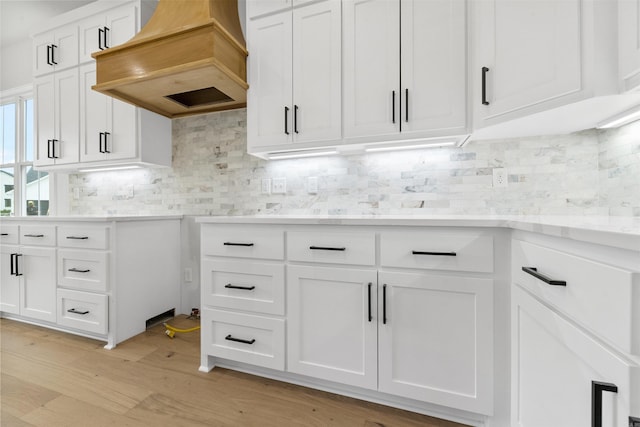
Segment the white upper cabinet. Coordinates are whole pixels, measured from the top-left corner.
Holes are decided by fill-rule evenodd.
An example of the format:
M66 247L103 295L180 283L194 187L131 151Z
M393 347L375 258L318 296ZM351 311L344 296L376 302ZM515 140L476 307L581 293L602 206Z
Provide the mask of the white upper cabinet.
M70 25L62 26L53 30L34 37L33 42L33 73L34 77L49 73L55 71L60 71L78 64L78 27L75 23Z
M397 0L356 0L343 2L344 52L344 139L368 137L393 139L457 135L467 133L466 37L466 2Z
M35 117L36 123L36 150L34 163L36 167L71 164L78 162L79 136L79 112L78 71L76 67L67 70L43 76L34 80Z
M249 59L248 124L248 149L251 153L255 148L268 146L274 149L286 149L293 143L301 143L336 140L341 138L341 15L340 0L327 0L249 21L249 50L252 54Z
M263 15L280 11L291 8L293 0L247 0L247 18L254 18Z
M640 0L618 0L619 32L619 71L622 84L622 90L627 91L635 89L640 86Z
M92 61L91 53L99 51L121 44L132 38L136 33L136 7L132 3L127 5L111 10L106 13L96 15L80 23L80 63Z
M560 1L514 0L484 0L475 2L472 15L474 59L471 74L473 96L474 128L473 138L478 139L557 134L564 134L595 127L602 121L640 103L640 94L620 96L620 77L615 65L618 61L618 20L615 1L564 0ZM621 46L630 42L620 40Z

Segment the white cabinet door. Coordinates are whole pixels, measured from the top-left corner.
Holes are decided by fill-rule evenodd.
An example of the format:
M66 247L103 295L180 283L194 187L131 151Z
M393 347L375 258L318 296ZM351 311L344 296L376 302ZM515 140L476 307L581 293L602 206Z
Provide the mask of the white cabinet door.
M341 138L341 1L329 0L293 10L293 128L294 142L303 142L333 140Z
M93 60L91 53L103 50L100 48L103 44L103 33L105 25L105 17L102 13L88 18L81 21L79 29L79 43L80 55L79 59L80 63L89 62Z
M108 98L104 95L91 89L91 86L95 85L96 79L96 69L95 64L88 64L80 68L80 96L81 122L80 126L81 132L81 141L80 162L87 162L105 160L106 156L104 145L105 133L108 128Z
M36 153L35 166L41 166L74 163L78 161L79 141L79 110L78 71L75 67L64 71L38 78L34 81L34 92L36 107Z
M634 89L640 86L640 0L618 0L619 26L619 68L620 78L622 82L622 89L626 91Z
M558 426L569 427L592 426L592 381L614 384L617 388L617 393L603 391L602 396L602 427L627 427L629 423L629 407L634 398L631 394L631 366L619 358L567 321L517 286L513 286L512 300L512 409L512 425L527 427Z
M138 147L140 143L137 133L138 113L137 108L132 105L106 96L107 100L107 113L108 133L105 143L105 151L107 151L107 160L116 160L134 158L138 155Z
M379 348L379 391L488 415L493 412L493 280L453 276L440 276L432 274L396 273L380 271L378 276Z
M344 69L343 76L344 92L343 96L344 108L344 138L377 135L389 135L399 132L400 115L398 109L400 101L399 85L400 81L400 56L398 51L400 43L400 10L398 0L356 0L343 3L343 47Z
M15 314L19 314L20 308L20 278L14 274L16 261L15 256L19 253L18 246L8 246L4 245L0 247L0 311Z
M370 389L376 389L377 351L376 333L377 329L377 317L375 313L376 297L375 287L376 281L376 270L289 266L287 274L287 304L288 310L287 333L287 362L288 370L296 373Z
M407 136L431 134L439 136L448 135L457 135L467 133L467 42L466 1L432 0L433 1L410 0L401 2L401 82L400 125L402 134Z
M292 24L291 11L285 12L248 22L248 50L252 52L248 59L248 77L250 84L247 95L247 118L248 146L255 147L286 144L292 141L293 128L292 119Z
M556 106L559 98L567 97L578 92L583 88L582 61L583 44L582 35L582 12L584 5L582 0L550 1L525 0L521 1L503 0L487 0L476 3L474 39L476 55L476 60L472 75L474 90L475 127L479 128L536 112L546 105ZM485 94L483 99L483 85Z
M20 314L23 316L46 321L56 322L56 252L55 248L46 248L20 247L19 271L21 280L22 281L20 303Z

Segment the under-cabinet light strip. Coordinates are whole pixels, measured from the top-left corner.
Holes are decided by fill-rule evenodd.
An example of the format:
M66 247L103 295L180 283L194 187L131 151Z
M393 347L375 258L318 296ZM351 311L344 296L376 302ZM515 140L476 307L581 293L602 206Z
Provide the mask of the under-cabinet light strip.
M452 146L457 143L453 141L449 141L447 142L426 144L412 145L393 146L375 147L371 147L365 148L366 153L367 152L396 151L397 150L407 150L423 148L433 148L447 146Z
M303 152L292 153L274 154L269 155L269 159L272 160L288 159L310 157L325 156L338 154L337 150L332 150L328 151Z

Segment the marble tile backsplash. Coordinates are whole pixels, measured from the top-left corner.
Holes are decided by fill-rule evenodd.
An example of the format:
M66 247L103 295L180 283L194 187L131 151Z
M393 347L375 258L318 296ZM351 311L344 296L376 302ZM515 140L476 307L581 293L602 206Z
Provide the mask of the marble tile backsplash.
M304 215L379 214L520 214L640 216L640 121L616 130L589 130L569 135L472 142L462 148L441 148L318 158L265 161L246 154L246 110L236 110L173 120L173 167L165 168L76 174L69 177L70 214L105 215L177 214L199 215L299 214ZM261 194L261 179L286 177L287 194ZM492 168L508 168L508 188L492 187ZM307 189L308 177L318 177L318 193L309 195ZM72 197L75 188L79 190L79 199ZM133 185L133 197L128 191Z

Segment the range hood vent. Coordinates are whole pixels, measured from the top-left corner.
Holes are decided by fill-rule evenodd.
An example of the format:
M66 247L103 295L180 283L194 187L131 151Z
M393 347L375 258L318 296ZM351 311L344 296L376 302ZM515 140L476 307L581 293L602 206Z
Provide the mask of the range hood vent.
M246 107L246 61L247 53L238 15L237 0L160 0L153 15L139 33L126 43L91 55L96 59L97 80L92 89L121 100L171 118Z

